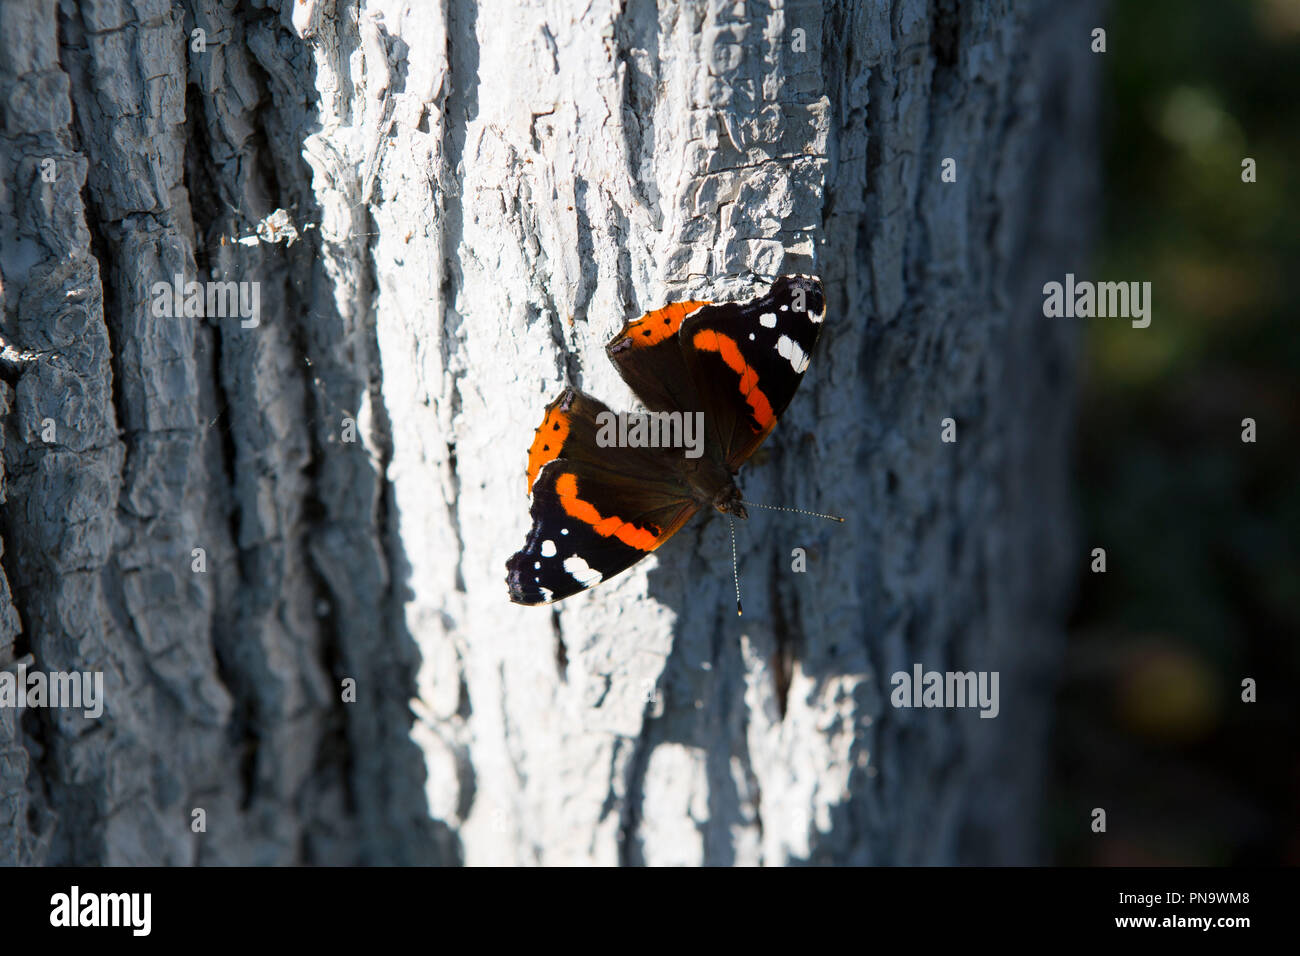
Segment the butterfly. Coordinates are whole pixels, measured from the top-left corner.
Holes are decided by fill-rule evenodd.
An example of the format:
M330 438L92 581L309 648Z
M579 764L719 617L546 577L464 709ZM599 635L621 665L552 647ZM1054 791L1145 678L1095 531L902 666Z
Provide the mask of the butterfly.
M682 301L630 320L606 346L606 353L633 392L650 412L630 425L596 398L568 386L548 405L528 453L526 476L532 524L523 547L506 562L510 601L527 605L554 603L593 586L627 569L666 541L703 507L741 518L748 516L734 477L775 426L802 379L820 335L826 309L821 281L802 274L777 277L763 294L736 302Z

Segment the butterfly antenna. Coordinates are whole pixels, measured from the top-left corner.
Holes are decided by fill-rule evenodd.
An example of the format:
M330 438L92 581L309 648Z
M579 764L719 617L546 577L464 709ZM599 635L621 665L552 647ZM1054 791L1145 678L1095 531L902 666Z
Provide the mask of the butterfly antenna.
M734 516L729 515L732 551L733 555L733 576L735 583L737 610L738 617L743 615L741 602L736 549Z
M815 512L802 509L769 505L743 500L742 504L753 507L763 508L769 510L781 511L794 513L836 521L842 523L846 520L844 517L834 515Z

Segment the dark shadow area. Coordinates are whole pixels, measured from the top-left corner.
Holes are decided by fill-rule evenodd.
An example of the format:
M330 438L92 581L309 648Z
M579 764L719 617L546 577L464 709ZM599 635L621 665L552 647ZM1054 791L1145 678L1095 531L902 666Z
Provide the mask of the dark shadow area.
M1300 739L1295 690L1300 677L1300 497L1296 450L1300 445L1300 341L1295 328L1300 291L1292 280L1300 255L1300 98L1300 7L1275 0L1237 3L1156 1L1112 5L1109 44L1106 222L1097 272L1106 279L1151 281L1154 306L1149 328L1108 320L1091 321L1077 480L1085 525L1084 552L1105 548L1105 573L1094 571L1095 556L1083 566L1054 734L1050 838L1057 862L1075 864L1182 865L1297 864L1300 860ZM1081 825L1096 806L1109 810L1107 837L1100 840ZM1246 159L1254 160L1254 182L1243 182ZM1245 701L1247 680L1255 682L1255 702Z

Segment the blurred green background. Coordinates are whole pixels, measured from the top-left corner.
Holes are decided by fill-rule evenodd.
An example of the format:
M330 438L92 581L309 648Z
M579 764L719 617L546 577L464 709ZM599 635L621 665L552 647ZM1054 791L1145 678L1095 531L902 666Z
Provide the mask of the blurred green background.
M1055 729L1049 843L1057 863L1155 865L1300 864L1300 481L1300 417L1296 385L1300 371L1300 0L1120 0L1110 7L1102 117L1105 138L1105 216L1092 279L1152 281L1153 319L1145 330L1117 320L1085 319L1089 335L1076 470L1085 549L1106 548L1107 573L1082 569ZM1095 836L1086 828L1093 806L1107 809L1107 835ZM1258 682L1258 702L1242 703L1242 679ZM1242 418L1257 422L1257 442L1242 443ZM1256 160L1256 183L1242 183L1242 159Z

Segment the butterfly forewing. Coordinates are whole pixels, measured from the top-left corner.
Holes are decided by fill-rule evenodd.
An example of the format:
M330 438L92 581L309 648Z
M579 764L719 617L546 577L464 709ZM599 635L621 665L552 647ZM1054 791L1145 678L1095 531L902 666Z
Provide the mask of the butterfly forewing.
M810 362L825 315L825 302L820 281L808 276L785 276L776 280L766 295L746 302L715 304L700 309L684 320L678 335L688 369L711 418L726 464L733 472L748 458L768 434L792 398Z
M687 496L673 469L673 452L663 449L604 446L599 439L604 414L612 414L602 402L576 389L566 388L549 404L529 450L526 479L531 498L532 525L523 548L509 559L507 580L512 602L527 604L546 603L566 597L622 571L654 549L683 524L697 507Z
M533 522L523 548L507 561L507 581L512 602L523 604L549 603L579 592L623 571L653 551L685 523L697 509L699 504L674 492L672 485L642 482L636 470L621 471L618 464L636 460L627 449L612 448L607 467L564 457L544 464L533 484L530 514Z

